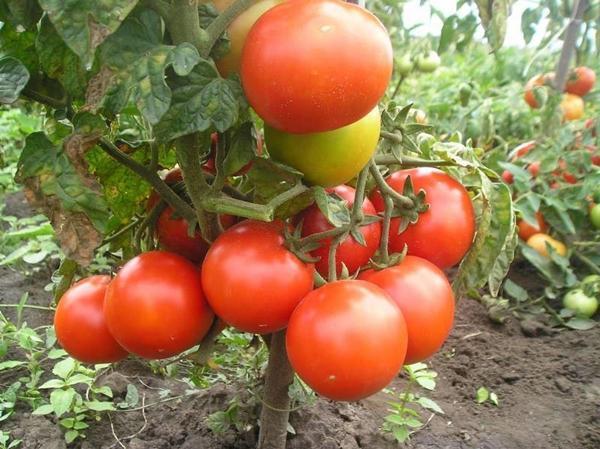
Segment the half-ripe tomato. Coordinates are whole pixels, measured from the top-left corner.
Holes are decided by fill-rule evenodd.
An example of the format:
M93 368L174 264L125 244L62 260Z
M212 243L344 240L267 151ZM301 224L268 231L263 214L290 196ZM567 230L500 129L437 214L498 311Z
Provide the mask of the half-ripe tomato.
M524 99L531 108L539 108L540 106L537 101L535 94L535 89L544 85L546 78L543 74L536 75L527 82L525 86Z
M263 14L250 31L243 49L241 75L243 87L250 104L261 118L274 128L291 133L309 133L329 131L357 122L374 108L384 94L391 77L393 66L393 51L388 33L379 20L364 8L339 0L286 1Z
M344 280L327 284L309 294L293 312L287 332L286 343L290 363L301 379L318 393L333 400L356 401L376 393L392 381L403 365L407 346L407 334L405 321L399 308L383 289L371 283L357 280Z
M400 308L406 322L408 337L408 343L405 364L412 364L425 360L438 351L446 340L451 330L454 319L455 301L451 285L443 272L431 262L415 256L406 256L402 262L398 265L378 271L368 270L360 274L358 278L376 284L385 290Z
M201 262L208 251L209 246L202 237L199 229L197 228L193 237L188 234L188 222L184 219L178 216L171 207L166 207L157 220L156 229L156 233L160 246L165 250L178 254L195 263ZM231 227L236 221L235 217L228 215L218 216L224 229Z
M563 257L567 255L567 247L561 242L555 239L544 233L537 233L530 237L527 241L527 245L532 248L541 255L545 257L549 257L548 249L547 248L546 243L556 251L559 255L563 256Z
M513 149L509 155L510 160L513 162L529 153L530 151L534 149L536 145L536 140L525 142L519 145Z
M539 210L536 214L537 225L533 225L523 219L518 220L517 224L519 237L526 242L532 235L539 233L544 233L548 232L549 228L543 217L542 213Z
M514 175L508 170L504 170L501 176L502 176L503 181L507 184L513 184L514 180Z
M281 2L281 0L262 0L256 2L240 14L229 26L228 31L230 42L230 49L228 53L216 62L219 72L223 77L227 77L232 74L240 71L242 52L246 38L250 30L259 17L271 8ZM230 6L233 0L215 0L215 5L221 13Z
M202 268L202 283L208 300L217 315L228 324L242 331L263 334L271 333L286 328L290 315L296 306L313 287L314 266L303 262L284 246L283 228L281 223L269 223L247 220L232 227L219 236L212 245L204 261Z
M270 155L275 159L293 167L302 172L307 182L327 187L331 187L345 183L355 177L368 162L374 153L379 139L381 120L377 107L363 118L353 124L331 131L307 134L292 134L279 131L265 124L265 141Z
M153 251L140 254L125 264L110 284L106 294L104 310L108 328L119 344L132 353L145 358L154 359L168 358L184 351L199 343L212 324L214 316L205 299L203 294L199 271L195 265L178 255L161 251Z
M381 236L381 222L376 222L359 228L366 244L364 247L350 235L338 246L336 253L336 266L338 275L341 271L342 263L346 266L350 273L354 273L362 266L368 263L370 259L375 253L379 245ZM316 204L302 212L298 218L302 221L302 237L323 232L333 228ZM332 238L321 241L321 247L311 252L311 256L321 258L315 265L317 270L322 276L327 277L329 270L329 254ZM327 190L334 193L344 200L349 209L353 207L356 191L351 187L342 185ZM365 198L361 209L365 215L377 215L375 208L369 200Z
M408 245L408 254L418 256L426 259L443 269L448 268L460 262L471 246L475 232L475 213L468 193L464 186L447 174L440 170L432 168L416 168L395 172L385 180L396 191L402 194L406 179L410 176L415 193L423 189L426 194L425 202L429 204L429 210L419 215L418 223L409 225L405 232L398 234L401 218L395 218L391 221L389 241L389 250L395 252L402 252L405 245ZM384 211L384 201L379 191L374 191L370 198L378 212Z
M117 342L108 330L103 311L106 290L111 280L110 276L104 275L98 275L83 279L71 286L62 296L57 307L54 318L54 325L58 342L67 353L77 360L88 363L112 363L124 358L129 354Z
M533 178L535 178L538 176L541 164L541 162L539 161L534 161L529 165L527 169Z
M594 71L587 67L581 66L574 69L570 74L565 87L565 92L582 97L584 96L592 90L595 84L596 79L596 75Z
M582 98L576 95L570 94L566 93L568 94L564 94L563 98L560 104L560 107L563 113L564 119L567 121L571 121L580 119L584 114L584 102Z

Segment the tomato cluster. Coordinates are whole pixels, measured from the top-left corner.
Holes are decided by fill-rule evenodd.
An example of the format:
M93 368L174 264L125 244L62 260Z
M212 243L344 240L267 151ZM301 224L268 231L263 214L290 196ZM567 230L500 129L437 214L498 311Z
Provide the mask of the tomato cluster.
M114 362L130 354L152 359L171 357L200 343L211 327L224 323L246 333L269 334L286 329L286 347L291 365L301 378L317 392L334 400L358 400L382 390L398 373L402 366L427 359L441 348L453 325L455 301L450 283L442 270L458 264L472 245L475 232L475 212L468 192L459 182L443 171L429 167L392 172L385 182L401 195L410 184L415 192L423 191L428 208L404 229L401 217L394 215L389 235L383 240L381 218L385 207L381 191L375 190L356 207L367 219L337 236L335 252L331 251L332 238L324 237L308 250L294 244L335 228L319 204L312 205L286 221L264 222L220 216L224 230L210 245L168 206L163 209L156 222L156 239L164 251L147 251L128 261L112 279L107 276L86 278L73 286L60 300L55 322L59 343L74 357L87 362ZM389 82L392 69L391 42L383 25L364 8L337 0L275 1L259 0L230 26L231 52L217 63L224 76L240 70L243 87L251 105L265 123L265 141L270 156L303 172L305 183L320 185L349 213L357 199L357 191L345 183L355 178L374 154L380 134L380 115L377 105ZM407 253L390 264L371 263L384 240L392 253ZM166 175L165 183L173 185L183 180L177 168ZM323 277L343 277L315 289L316 272ZM148 212L160 203L156 193L149 199ZM217 2L217 8L226 8L228 0ZM211 172L210 162L203 170Z

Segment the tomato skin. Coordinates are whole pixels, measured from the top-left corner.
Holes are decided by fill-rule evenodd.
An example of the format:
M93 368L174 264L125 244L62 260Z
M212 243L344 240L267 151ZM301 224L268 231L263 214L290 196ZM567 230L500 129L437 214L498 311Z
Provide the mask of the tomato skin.
M526 241L535 234L542 233L548 233L549 228L542 215L539 210L536 214L537 225L533 225L523 219L517 221L518 232L519 236L522 240Z
M234 73L239 73L241 65L242 52L247 35L254 24L265 12L281 2L281 0L264 0L260 1L255 1L249 8L244 11L229 25L228 32L230 40L230 51L216 62L219 73L225 78ZM218 1L214 4L221 13L234 1Z
M376 17L364 8L338 0L287 1L271 9L261 16L249 33L243 50L241 73L242 84L250 104L261 118L272 127L290 133L310 133L334 130L358 121L373 109L384 94L392 75L393 63L392 45L386 29Z
M377 222L361 227L360 231L367 245L363 246L350 235L338 246L336 253L336 262L337 274L341 272L342 263L346 266L350 273L354 273L362 266L368 263L377 250L381 239L381 222ZM326 231L333 228L315 203L300 214L299 218L302 222L302 237ZM321 258L315 265L316 269L322 276L327 277L329 270L329 254L332 238L322 240L322 246L311 252L311 256ZM349 209L353 207L356 191L351 187L343 185L327 190L334 193L344 199ZM374 206L366 197L361 208L365 215L377 215Z
M412 364L423 361L437 352L446 340L451 330L454 321L455 301L452 288L445 275L440 269L427 260L413 256L406 256L400 264L379 271L371 270L364 271L359 275L359 279L373 283L385 290L401 309L407 327L408 343L405 364Z
M410 74L414 67L413 61L411 59L410 55L405 55L397 59L395 66L396 71L400 76L404 77Z
M104 311L108 327L115 338L129 352L148 359L159 359L171 357L188 349L200 342L212 324L214 316L204 297L198 269L190 262L178 255L162 251L153 251L143 253L127 262L118 273L107 290Z
M431 51L424 55L421 55L417 58L416 63L418 70L424 73L431 73L435 71L441 64L441 60L438 54L435 51Z
M541 255L545 257L549 257L548 251L546 247L546 242L560 255L564 257L567 255L567 247L561 242L555 239L544 233L537 233L530 237L527 241L527 245L531 247Z
M261 334L266 334L280 330L285 327L294 308L313 287L314 266L301 261L284 246L281 223L266 223L250 220L246 220L232 227L219 236L212 245L204 261L202 268L202 283L209 303L217 315L228 324L242 331Z
M514 182L514 175L508 170L504 170L501 176L503 180L506 184L513 184Z
M536 140L525 142L519 145L512 150L509 156L511 162L514 162L520 158L524 156L534 149L536 145Z
M595 229L600 229L600 204L596 204L591 208L590 213L590 220Z
M415 192L423 189L426 193L425 202L430 205L429 210L421 214L417 223L408 227L406 231L398 235L400 218L392 219L390 228L389 249L393 252L402 252L404 245L408 244L408 254L425 258L442 269L448 268L458 263L465 255L471 246L475 232L475 213L468 193L464 186L447 174L438 169L422 167L395 172L387 178L388 185L396 191L402 193L406 179L410 175ZM379 213L384 210L384 201L379 191L374 191L369 198Z
M533 178L535 178L538 176L541 164L541 162L539 161L534 161L529 165L527 169Z
M591 69L585 66L581 66L574 69L566 83L565 92L582 97L584 96L592 90L595 84L596 78L595 72Z
M524 99L528 105L532 108L536 109L540 107L536 99L534 92L535 88L545 85L546 76L542 74L538 74L533 77L527 82L525 86Z
M345 183L355 177L368 162L376 150L380 132L381 120L378 108L375 109L358 121L342 128L327 132L307 134L292 134L279 131L265 124L265 140L270 156L279 161L291 166L304 173L304 179L310 183L327 187L331 187Z
M128 354L126 350L120 346L110 333L105 320L103 309L106 291L111 279L108 275L97 275L85 278L72 285L63 295L58 304L54 318L54 325L58 342L69 355L82 362L89 363L112 363L124 359Z
M392 381L403 365L407 344L406 324L399 308L384 290L371 283L358 280L343 280L327 284L306 296L292 314L286 336L286 345L290 363L301 379L322 396L338 401L356 401L374 394Z
M584 102L582 98L576 95L570 94L566 93L568 94L564 94L563 99L560 104L560 107L563 113L563 116L566 121L572 121L577 120L583 117L584 111Z
M156 235L160 245L164 250L178 254L195 263L199 263L204 259L209 247L208 243L203 239L199 229L197 228L193 237L188 236L188 223L185 219L178 217L171 207L166 207L157 220L156 229ZM229 215L218 216L222 225L225 230L235 224L236 218Z
M563 299L563 306L568 309L573 310L578 317L590 318L595 314L598 309L598 300L594 297L586 295L584 291L580 289L575 289L568 292Z

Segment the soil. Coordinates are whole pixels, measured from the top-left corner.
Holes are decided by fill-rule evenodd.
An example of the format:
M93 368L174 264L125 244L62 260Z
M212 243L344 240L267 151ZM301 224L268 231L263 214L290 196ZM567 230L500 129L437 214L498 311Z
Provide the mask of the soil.
M414 434L406 447L422 449L600 449L600 326L585 332L568 330L556 331L536 322L523 325L514 320L502 325L492 323L480 303L462 299L458 305L455 328L442 351L429 361L429 367L439 373L437 389L427 395L441 406L446 415L434 415L426 427ZM256 447L256 428L213 434L206 425L206 417L211 413L225 409L228 403L238 392L231 386L217 385L177 401L161 402L142 411L119 412L106 416L88 429L86 441L77 443L75 447L86 449L126 448L131 449L250 449ZM296 434L289 437L287 449L394 449L399 445L379 431L390 397L383 392L359 403L337 403L321 399L292 413L291 422ZM180 382L154 375L147 365L135 360L128 360L117 365L102 381L111 387L116 397L125 398L128 383L136 384L146 406L160 401L159 390L170 390L171 395L184 394L188 386ZM61 432L53 419L33 416L24 407L2 424L3 430L10 430L12 438L22 438L24 449L66 449ZM4 267L0 272L0 303L15 303L24 291L30 292L29 304L48 305L51 296L42 290L48 278L40 274L28 278ZM475 404L475 393L482 385L497 394L500 406ZM51 316L46 312L27 309L25 320L32 326L50 322ZM0 391L16 379L0 375ZM405 381L399 377L392 386L401 390Z

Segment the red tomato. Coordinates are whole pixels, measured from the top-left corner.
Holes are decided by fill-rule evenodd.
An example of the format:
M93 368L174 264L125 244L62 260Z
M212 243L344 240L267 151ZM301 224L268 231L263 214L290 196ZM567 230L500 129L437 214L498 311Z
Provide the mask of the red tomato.
M384 94L391 77L393 65L393 53L389 35L379 20L364 8L339 0L307 0L284 2L263 14L248 34L242 56L241 76L243 87L250 104L264 121L276 129L291 133L309 133L329 131L354 123L372 111Z
M400 308L406 322L408 339L408 343L405 364L411 364L423 361L438 351L446 340L451 330L454 318L455 302L452 288L443 272L429 261L418 257L406 256L401 264L378 271L368 270L360 274L359 278L377 285L385 290Z
M116 362L126 357L128 353L121 347L109 332L105 319L103 309L105 294L111 279L108 275L98 275L83 279L71 286L63 295L60 300L54 316L54 324L57 340L66 352L74 358L82 362L91 363L109 363Z
M542 74L536 75L527 82L525 87L524 98L528 105L532 108L539 108L539 104L538 104L535 96L534 91L536 87L543 86L545 83L546 76Z
M596 75L594 71L587 67L581 66L574 69L570 74L565 87L565 92L583 97L584 96L591 91L595 84L596 79Z
M405 321L400 310L384 290L371 283L355 280L344 280L327 284L309 294L293 312L287 332L286 343L290 363L301 379L318 393L333 400L356 401L376 393L392 381L403 365L407 346L407 334Z
M508 170L504 170L502 174L502 178L505 183L508 184L513 184L514 180L514 175Z
M242 331L263 334L274 332L286 327L291 313L301 300L313 287L314 266L303 262L285 247L281 223L269 223L247 220L232 227L218 237L209 250L202 267L202 283L208 300L217 315L228 324Z
M541 162L539 161L534 161L529 165L527 169L533 178L535 178L538 176L541 164Z
M460 262L471 246L475 231L475 216L473 206L467 191L459 182L440 170L432 168L416 168L396 172L387 178L388 185L398 192L402 193L406 179L410 176L415 192L423 189L426 193L426 203L430 204L429 210L419 215L418 223L409 226L405 232L398 234L400 218L392 219L390 230L389 245L390 250L394 252L401 252L406 244L409 254L425 258L443 269L448 268ZM374 191L370 198L378 212L384 211L384 202L380 192Z
M190 237L188 233L188 223L185 219L178 217L171 207L167 207L160 215L157 221L156 228L156 234L161 248L180 255L193 262L198 263L202 261L208 250L209 246L202 237L198 227L193 237ZM228 215L223 215L219 217L224 230L230 227L236 222L235 217Z
M143 253L127 262L118 273L107 290L104 310L108 327L115 339L128 351L144 358L155 359L167 358L180 353L199 343L213 323L214 315L204 297L198 269L190 262L176 254L160 251Z
M571 173L567 170L568 164L562 159L561 158L558 162L558 170L555 170L553 173L554 176L558 176L560 175L563 179L564 181L570 184L576 184L578 181L576 177Z
M352 236L348 236L337 248L336 257L336 264L338 275L341 271L342 263L347 267L350 273L354 273L362 266L368 263L370 259L375 253L379 245L381 236L381 223L377 222L361 227L360 231L364 238L366 246L361 245ZM302 212L299 217L302 221L302 237L323 232L333 228L316 204ZM322 246L309 254L320 259L315 265L317 270L322 276L327 277L329 270L329 251L332 239L328 238L322 241ZM353 207L356 191L352 187L341 185L326 191L333 192L343 199L349 208ZM361 208L365 215L377 215L374 206L366 197Z
M598 148L594 145L586 145L586 149L591 155L591 160L593 165L600 166L600 153L598 152Z
M534 149L536 145L536 140L525 142L519 145L512 150L509 156L510 160L513 162L529 153L530 151Z
M526 241L533 235L539 233L548 233L549 228L542 215L540 211L536 212L537 225L533 225L526 221L522 219L517 221L518 232L519 236L522 240Z

